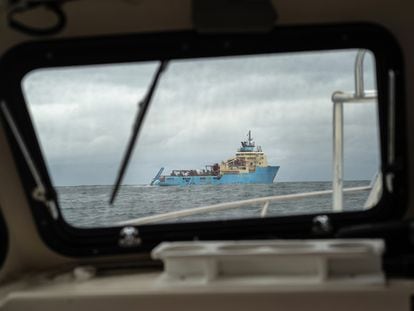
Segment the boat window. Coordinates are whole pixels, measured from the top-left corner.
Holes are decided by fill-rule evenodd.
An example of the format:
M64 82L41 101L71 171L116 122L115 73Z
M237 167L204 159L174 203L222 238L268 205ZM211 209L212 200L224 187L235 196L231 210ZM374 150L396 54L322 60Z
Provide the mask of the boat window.
M53 185L57 193L59 207L65 221L72 226L85 228L134 224L150 224L273 217L292 215L361 211L373 207L381 196L382 186L375 56L368 50L345 49L335 50L171 60L160 78L142 127L119 192L113 204L109 203L111 192L143 98L159 65L157 61L43 68L26 73L21 85ZM360 76L359 85L354 73L358 61Z

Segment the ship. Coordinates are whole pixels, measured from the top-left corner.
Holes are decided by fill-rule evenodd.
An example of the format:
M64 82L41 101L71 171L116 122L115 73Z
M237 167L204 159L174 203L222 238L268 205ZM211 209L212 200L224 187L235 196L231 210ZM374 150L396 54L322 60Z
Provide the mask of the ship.
M236 184L272 184L279 170L280 166L274 166L268 165L267 157L260 146L256 146L249 129L246 141L241 141L241 146L237 151L235 157L226 160L212 165L206 165L204 169L200 170L174 170L168 175L162 175L164 168L162 167L153 179L150 185L165 186L211 185Z

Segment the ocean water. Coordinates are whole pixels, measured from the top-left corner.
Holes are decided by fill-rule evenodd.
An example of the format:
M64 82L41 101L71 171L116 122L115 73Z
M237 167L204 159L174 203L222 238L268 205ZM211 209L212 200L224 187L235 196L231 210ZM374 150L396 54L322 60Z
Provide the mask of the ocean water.
M102 185L90 186L77 186L57 187L58 199L63 216L68 223L76 227L95 227L112 226L117 222L147 216L196 207L206 206L219 203L276 195L280 195L315 191L328 190L332 188L332 182L277 182L272 184L252 185L212 185L177 187L166 187L135 185L126 185L121 187L114 205L110 206L108 202L113 186ZM269 205L267 216L303 214L309 214L321 212L328 212L332 210L332 194L322 196L283 202L274 202ZM234 219L260 217L262 204L191 216L169 222L199 221L221 219ZM361 210L368 195L368 190L350 193L344 193L344 211L350 211ZM369 181L346 181L343 187L356 187L369 185Z

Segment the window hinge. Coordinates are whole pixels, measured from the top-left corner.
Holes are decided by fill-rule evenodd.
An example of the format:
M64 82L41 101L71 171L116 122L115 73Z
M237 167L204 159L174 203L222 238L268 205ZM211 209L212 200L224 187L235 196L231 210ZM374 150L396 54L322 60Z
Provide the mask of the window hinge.
M31 196L33 199L44 204L49 211L53 219L57 219L59 214L57 208L56 201L52 195L47 191L38 169L33 159L21 134L5 102L3 100L1 103L1 112L13 135L30 171L32 175L36 185L32 191Z

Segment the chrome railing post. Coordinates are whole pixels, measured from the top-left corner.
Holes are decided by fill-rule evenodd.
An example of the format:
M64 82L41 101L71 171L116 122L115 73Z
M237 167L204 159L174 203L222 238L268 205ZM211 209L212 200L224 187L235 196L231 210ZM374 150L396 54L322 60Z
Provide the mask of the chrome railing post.
M366 50L359 50L356 57L354 70L355 78L355 96L356 98L360 98L364 97L365 93L364 86L363 63Z
M343 144L343 103L334 101L333 122L333 187L333 210L337 212L342 211L343 207L343 156Z
M266 217L270 201L268 200L269 201L265 201L261 211L261 218L262 218Z
M343 107L345 103L365 103L377 98L377 95L375 91L365 91L364 86L364 57L366 53L366 50L359 50L356 57L354 69L355 81L355 88L354 93L347 93L338 91L333 93L332 98L333 106L333 211L340 212L343 210L343 180L344 152Z

